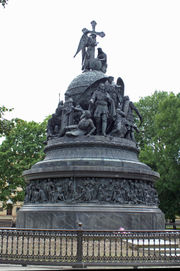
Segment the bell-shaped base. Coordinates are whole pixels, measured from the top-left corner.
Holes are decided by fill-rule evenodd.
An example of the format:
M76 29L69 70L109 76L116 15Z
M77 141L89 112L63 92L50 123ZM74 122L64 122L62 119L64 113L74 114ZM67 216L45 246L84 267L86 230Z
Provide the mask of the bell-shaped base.
M90 137L82 136L77 138L56 138L49 140L45 150L46 156L44 160L35 164L31 169L24 172L24 176L27 182L25 205L19 210L17 218L17 227L25 228L58 229L78 229L78 225L81 221L83 229L96 230L117 230L122 227L128 230L161 230L165 228L164 215L158 207L158 199L157 194L154 188L154 183L159 176L157 172L152 171L150 167L142 163L138 159L138 150L135 143L127 139L98 136L92 136Z

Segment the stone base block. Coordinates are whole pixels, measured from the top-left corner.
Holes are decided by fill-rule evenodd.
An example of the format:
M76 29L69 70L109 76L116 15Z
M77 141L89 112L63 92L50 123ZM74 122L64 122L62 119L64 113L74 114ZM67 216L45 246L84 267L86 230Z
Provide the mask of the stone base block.
M117 230L121 227L127 230L165 230L165 220L164 215L158 207L154 206L144 206L140 205L136 206L132 205L111 205L89 204L78 204L74 205L68 204L32 204L30 205L25 205L18 211L17 220L16 224L17 228L27 228L50 229L78 229L80 221L82 224L82 229L87 230Z

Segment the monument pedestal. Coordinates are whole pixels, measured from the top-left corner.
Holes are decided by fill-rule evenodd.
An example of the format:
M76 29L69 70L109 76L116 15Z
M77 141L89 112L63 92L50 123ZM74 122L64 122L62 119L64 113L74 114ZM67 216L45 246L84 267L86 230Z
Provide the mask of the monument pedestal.
M158 207L158 199L154 184L155 180L159 177L158 173L152 171L149 167L138 160L138 151L135 143L126 139L105 137L101 136L95 136L88 137L83 136L71 139L67 137L50 140L45 150L46 158L42 161L36 164L29 170L23 173L28 184L24 206L19 210L17 220L17 227L30 228L42 228L46 229L50 228L61 229L78 229L78 223L81 222L84 229L95 230L117 230L122 227L128 230L163 230L165 224L164 215Z
M144 206L122 205L110 205L88 204L84 204L52 204L30 205L26 205L19 211L18 218L18 223L17 227L30 228L53 229L78 229L78 225L81 221L82 225L82 229L89 230L116 230L122 227L126 230L160 230L164 229L164 216L160 209L154 206Z

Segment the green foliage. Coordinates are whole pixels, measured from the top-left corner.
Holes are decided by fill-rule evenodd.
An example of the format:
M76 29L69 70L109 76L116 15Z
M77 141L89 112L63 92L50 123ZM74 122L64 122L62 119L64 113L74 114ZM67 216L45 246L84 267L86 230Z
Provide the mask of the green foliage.
M151 145L152 139L156 133L154 125L155 117L158 111L159 107L159 103L165 99L167 96L168 98L168 93L166 92L161 92L155 91L153 95L151 96L147 96L143 98L140 99L138 103L136 103L136 105L143 119L143 125L138 129L140 129L140 133L136 135L136 138L140 145L140 148L145 149L143 148L147 145Z
M25 182L22 176L22 172L30 168L34 164L38 161L43 159L44 155L43 151L44 147L45 135L47 120L40 124L35 122L27 122L20 119L16 119L15 122L14 127L6 137L2 143L0 147L0 200L5 203L9 197L13 202L24 199L24 194ZM19 187L23 189L22 191L16 191ZM11 194L14 193L14 195Z
M172 93L168 94L167 92L155 92L152 96L148 96L142 99L136 104L144 119L144 123L141 128L142 133L137 136L137 140L141 149L140 155L139 157L141 161L149 165L154 170L160 172L160 180L156 184L160 200L160 207L166 215L166 218L174 219L176 215L180 214L180 138L180 94L176 95Z
M0 5L1 3L4 8L5 6L8 2L8 0L0 0Z
M7 112L10 112L14 109L9 109L4 106L0 106L0 137L7 135L11 130L14 126L14 120L8 120L4 118L4 114Z

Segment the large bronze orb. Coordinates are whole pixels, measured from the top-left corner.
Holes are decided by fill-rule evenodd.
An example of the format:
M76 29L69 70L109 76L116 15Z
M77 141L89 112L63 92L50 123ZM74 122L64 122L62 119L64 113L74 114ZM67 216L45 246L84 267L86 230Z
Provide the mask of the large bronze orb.
M106 81L108 76L106 76L103 72L99 71L87 71L89 72L85 72L79 75L75 78L73 80L68 87L67 92L66 90L65 97L71 97L73 100L75 105L80 105L85 109L89 108L88 107L89 101L92 95L92 94L97 87L99 83L100 82L104 82Z

